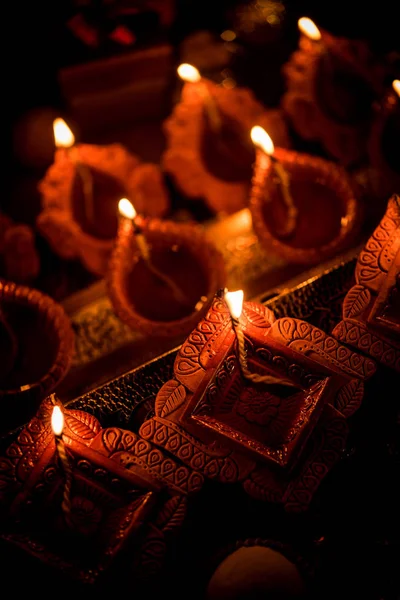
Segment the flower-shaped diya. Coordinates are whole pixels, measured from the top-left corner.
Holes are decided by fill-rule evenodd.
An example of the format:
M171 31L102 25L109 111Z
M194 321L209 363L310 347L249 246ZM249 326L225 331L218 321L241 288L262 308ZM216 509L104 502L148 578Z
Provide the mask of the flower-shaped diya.
M0 402L2 415L0 427L2 431L7 431L26 422L36 411L40 402L61 380L67 372L72 358L74 338L70 322L62 307L55 302L48 296L36 290L0 279L0 356L2 357L0 367Z
M133 329L154 336L167 336L176 337L188 333L207 310L217 289L225 284L225 270L222 256L207 238L200 226L192 224L184 224L140 217L127 199L122 199L120 203L121 219L117 240L111 259L107 278L109 293L116 315Z
M358 257L355 274L356 284L348 292L343 303L343 320L334 328L333 335L340 341L364 353L388 367L400 372L400 198L395 194L388 202L386 213Z
M258 147L249 205L252 216L254 229L261 243L266 248L290 262L304 264L316 264L333 256L356 241L362 217L362 212L346 173L343 168L321 158L295 152L290 150L275 148L269 135L259 127L254 127L252 131L253 141Z
M117 231L118 225L118 216L117 205L120 198L126 195L135 195L135 188L132 182L132 176L140 161L119 144L100 146L85 144L74 144L75 140L71 131L66 124L55 123L55 137L58 148L55 153L54 163L50 166L39 185L42 198L42 210L37 219L37 227L57 254L66 259L79 259L87 269L97 275L104 275Z
M181 98L172 113L164 123L167 144L162 160L165 171L170 174L177 187L187 197L193 199L204 199L211 210L217 213L232 213L246 207L248 202L248 190L250 183L254 158L254 150L247 134L253 125L260 123L269 128L280 145L284 147L290 145L289 139L281 112L276 110L267 110L256 100L251 91L246 88L226 89L200 77L199 71L190 65L180 65L179 71L186 82L183 86Z
M375 372L374 362L351 351L317 328L303 321L286 317L276 320L271 311L261 305L248 302L236 314L218 294L205 317L199 323L181 347L175 361L173 378L162 386L156 398L155 416L144 422L140 429L141 436L165 449L196 471L225 483L241 482L247 492L255 498L283 504L288 511L306 510L321 481L340 457L347 437L346 419L359 407L363 394L364 380Z
M321 30L309 19L304 17L299 20L300 35L299 46L283 69L286 82L286 91L282 99L282 106L296 132L305 140L319 141L328 153L345 165L349 165L361 159L366 153L366 146L373 115L373 103L382 95L387 68L373 56L365 42L337 38L325 31Z

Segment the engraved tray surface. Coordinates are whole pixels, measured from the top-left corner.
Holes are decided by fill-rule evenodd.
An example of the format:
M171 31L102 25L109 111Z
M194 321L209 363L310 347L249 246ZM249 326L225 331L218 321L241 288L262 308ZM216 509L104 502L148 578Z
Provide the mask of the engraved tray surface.
M391 391L396 381L386 371L383 376L370 381L363 405L355 416L347 449L341 461L324 481L309 511L305 515L288 516L278 507L251 500L240 487L207 482L199 495L191 499L188 516L175 547L170 551L165 570L160 577L142 587L132 580L132 592L141 597L153 596L153 592L180 598L201 599L208 579L219 560L249 539L278 548L296 561L305 576L312 575L315 598L329 600L338 598L382 600L398 600L400 588L398 578L400 523L399 518L400 494L397 485L400 473L400 409ZM115 425L137 431L143 420L152 414L155 396L162 384L170 378L177 348L65 404L70 408L85 410L95 415L104 427ZM333 266L328 270L272 297L270 292L255 298L273 310L277 317L288 315L304 319L329 333L340 319L342 298L353 283L355 262L355 258ZM80 585L65 580L28 556L1 542L0 547L3 558L3 579L13 584L15 590L28 590L37 585L45 590L62 582L64 591L82 590ZM111 575L111 579L100 582L100 587L93 586L93 593L126 593L126 581ZM25 577L17 582L13 570L16 560L20 569L24 569Z

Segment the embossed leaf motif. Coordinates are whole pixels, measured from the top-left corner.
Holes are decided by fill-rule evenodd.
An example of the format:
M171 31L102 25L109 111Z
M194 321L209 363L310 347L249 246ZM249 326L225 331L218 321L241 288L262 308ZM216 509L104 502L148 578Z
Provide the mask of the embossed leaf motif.
M273 323L276 319L272 311L269 309L259 304L251 302L247 302L245 306L245 313L249 321L254 325L258 327L265 328Z
M361 285L356 285L351 288L346 297L343 303L343 316L346 318L353 318L361 314L368 304L369 304L371 297L370 293L368 289Z
M182 524L186 511L186 498L177 494L168 500L161 509L157 516L157 520L156 525L164 531L171 531Z
M185 387L176 380L170 380L160 390L157 396L155 404L155 414L158 416L165 417L178 408L184 401L186 397Z
M86 440L91 439L99 432L101 428L97 419L92 415L85 412L76 410L72 411L65 411L65 420L67 425L74 434Z

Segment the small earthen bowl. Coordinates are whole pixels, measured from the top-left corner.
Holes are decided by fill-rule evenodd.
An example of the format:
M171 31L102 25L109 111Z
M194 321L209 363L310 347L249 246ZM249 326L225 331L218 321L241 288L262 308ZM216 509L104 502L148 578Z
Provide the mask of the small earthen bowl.
M25 423L35 414L42 399L48 395L62 379L68 371L73 353L74 337L70 322L62 307L49 297L37 290L0 279L0 305L2 314L0 354L13 352L13 360L6 361L7 367L0 366L0 387L1 431L5 432Z

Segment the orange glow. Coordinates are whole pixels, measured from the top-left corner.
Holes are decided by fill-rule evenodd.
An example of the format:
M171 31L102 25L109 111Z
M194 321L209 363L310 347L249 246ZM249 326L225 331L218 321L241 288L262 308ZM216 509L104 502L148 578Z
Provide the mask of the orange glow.
M243 306L243 302L244 294L243 290L239 290L234 292L225 291L224 295L225 301L227 305L232 318L239 319L241 315Z
M53 409L51 420L51 424L53 432L56 436L61 435L64 427L64 417L63 413L61 409L57 404Z
M75 138L71 130L66 123L62 118L58 118L53 121L53 128L55 144L57 148L71 148L75 142Z
M271 138L268 134L262 127L258 126L254 126L251 130L251 137L252 141L256 146L260 148L267 154L271 156L274 152L275 148L273 142Z
M397 79L392 82L392 87L393 89L400 98L400 80L397 80Z
M134 207L130 201L126 198L122 198L119 202L118 205L118 209L120 214L124 217L132 220L136 217L137 213Z
M197 68L187 63L184 63L178 66L177 72L179 76L183 81L196 83L201 80L201 76Z
M300 31L310 39L314 41L317 41L321 39L321 34L318 28L312 20L306 17L303 17L298 20L298 26Z

